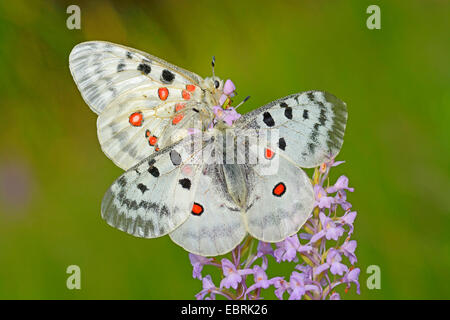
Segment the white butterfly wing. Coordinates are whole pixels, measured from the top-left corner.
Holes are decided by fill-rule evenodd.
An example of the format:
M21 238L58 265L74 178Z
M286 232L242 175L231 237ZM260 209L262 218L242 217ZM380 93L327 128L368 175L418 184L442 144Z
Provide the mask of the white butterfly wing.
M196 175L195 171L197 167L189 166L189 170L185 170L183 147L179 142L176 146L165 148L159 153L151 156L127 171L116 180L104 196L101 207L102 217L112 226L137 237L152 238L162 236L172 231L184 222L188 217L193 205L193 186Z
M219 166L207 166L198 181L198 185L194 199L194 207L187 220L170 234L171 239L186 250L197 255L208 256L215 256L224 254L235 248L244 238L247 233L244 224L240 208L227 198L226 191L223 190L221 183L216 180L218 176L214 171L218 170Z
M116 44L100 41L82 42L75 46L70 54L69 64L72 75L85 101L93 111L99 114L117 97L131 91L150 86L157 87L166 84L179 87L189 84L199 84L201 80L200 76L171 64L163 60L141 51Z
M69 58L70 69L74 79L85 101L99 116L97 123L99 141L104 152L115 164L126 170L159 149L174 143L172 132L180 128L187 127L187 122L194 118L209 124L212 116L200 98L202 93L199 86L201 79L198 75L177 67L163 60L140 51L111 43L94 41L82 43L74 47Z
M173 144L186 136L186 128L198 128L203 118L203 114L191 111L193 109L200 110L204 108L198 103L194 105L194 102L183 103L184 108L177 112L174 111L177 105L182 105L178 102L167 102L163 103L146 98L137 97L136 99L129 95L125 97L119 98L115 101L99 115L97 122L98 137L103 151L116 165L126 170L141 160L152 154L160 149ZM142 118L142 124L135 126L130 123L130 117L137 117Z
M197 255L208 256L215 256L224 254L234 249L244 238L247 233L245 227L240 207L234 203L228 191L226 183L223 179L223 164L206 164L196 173L200 176L196 181L197 184L194 199L194 204L189 217L183 224L170 234L171 239L186 250ZM218 144L214 143L204 149L204 161L207 163L212 150Z
M294 94L272 102L241 117L235 124L236 128L245 129L278 130L279 138L276 148L279 152L288 157L301 167L310 168L318 165L335 157L341 149L347 120L347 108L345 103L329 93L318 91L310 91L305 93Z
M266 242L278 242L298 232L301 227L306 221L310 215L314 206L314 194L312 185L306 173L299 167L287 159L281 154L276 151L267 153L267 148L261 146L253 148L258 150L259 155L257 164L250 169L254 172L247 174L249 181L247 208L244 216L245 218L247 230L253 237Z

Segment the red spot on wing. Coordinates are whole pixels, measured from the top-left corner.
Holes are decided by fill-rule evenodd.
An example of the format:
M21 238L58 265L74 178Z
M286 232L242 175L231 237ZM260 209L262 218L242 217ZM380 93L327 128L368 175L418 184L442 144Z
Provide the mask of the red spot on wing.
M179 103L175 105L175 111L177 112L184 108L185 106L185 104L183 103Z
M157 144L157 140L158 140L156 136L152 135L151 134L150 130L147 129L145 133L145 136L148 140L150 146L155 146ZM157 151L159 151L159 148L157 147L154 149Z
M183 114L179 114L177 115L173 118L172 123L174 125L178 124L183 118L184 116Z
M187 84L189 85L186 85L186 90L188 90L190 92L194 92L196 88L196 86L191 84Z
M167 88L166 87L162 87L158 89L158 95L160 99L164 101L165 100L166 100L169 94L169 92Z
M191 213L195 215L200 216L204 211L204 210L203 206L197 203L194 203L192 209Z
M152 146L155 146L157 142L157 137L153 136L152 136L147 140L149 140L149 144Z
M270 160L271 159L273 158L274 154L274 152L270 149L266 148L265 151L265 158Z
M276 197L281 197L286 191L286 187L284 183L283 182L279 182L281 183L276 184L273 190L273 195L278 196Z
M186 100L189 100L191 96L190 97L190 93L186 90L182 90L182 98Z
M143 122L143 116L141 112L139 111L140 112L135 112L130 115L129 117L129 121L131 125L136 126L141 126Z

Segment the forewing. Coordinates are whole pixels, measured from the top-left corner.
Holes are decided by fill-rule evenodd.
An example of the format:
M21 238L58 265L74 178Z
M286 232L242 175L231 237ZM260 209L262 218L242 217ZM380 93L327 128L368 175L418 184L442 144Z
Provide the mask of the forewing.
M79 43L73 48L69 58L69 64L72 75L84 99L93 111L99 114L117 97L132 91L150 87L155 87L168 85L178 87L188 84L199 84L201 79L198 75L175 66L163 60L138 50L107 42L97 41Z
M347 120L347 109L346 104L331 94L319 91L310 91L302 93L294 94L275 101L246 114L234 124L240 130L254 129L259 130L278 130L279 139L276 145L272 147L277 149L280 153L288 157L300 166L305 168L314 167L335 157L341 149Z
M173 144L186 136L187 128L202 128L203 114L196 113L193 109L199 110L205 107L200 103L192 101L183 103L170 101L162 103L148 98L126 96L119 98L100 114L97 121L98 138L104 153L117 165L125 170L157 151ZM137 125L132 123L133 116L141 119ZM183 108L176 111L181 104Z
M74 47L70 55L70 68L74 79L84 99L91 109L99 115L97 122L99 140L103 151L114 163L125 170L131 167L154 152L176 142L173 132L181 128L192 127L191 121L198 120L210 124L211 118L208 109L200 100L201 94L199 83L201 79L198 75L177 67L163 60L140 51L111 43L94 41L82 43Z

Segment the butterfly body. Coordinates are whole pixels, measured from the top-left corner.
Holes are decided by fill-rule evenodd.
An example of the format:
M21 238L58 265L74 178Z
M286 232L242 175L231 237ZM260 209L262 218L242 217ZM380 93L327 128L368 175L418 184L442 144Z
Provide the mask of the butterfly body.
M224 164L222 169L223 173L224 180L227 187L227 192L231 197L236 205L242 209L246 209L247 204L248 192L246 184L247 176L246 172L244 171L245 167L240 165L234 164Z
M99 116L97 122L99 140L104 153L126 171L114 182L103 198L101 209L102 217L112 226L137 237L154 238L168 234L172 240L190 252L205 256L214 256L229 252L241 242L247 234L265 242L278 242L297 232L310 215L314 205L313 187L302 167L310 168L335 158L342 146L347 117L346 104L328 92L312 91L294 94L272 102L247 114L229 121L221 117L234 94L234 86L215 77L203 79L199 76L138 50L103 42L88 42L76 45L70 56L71 72L86 102Z

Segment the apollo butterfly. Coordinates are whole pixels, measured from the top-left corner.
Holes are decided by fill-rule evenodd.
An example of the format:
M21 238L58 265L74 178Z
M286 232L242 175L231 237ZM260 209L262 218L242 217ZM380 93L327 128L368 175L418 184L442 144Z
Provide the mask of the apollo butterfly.
M347 118L347 105L331 94L320 91L311 91L289 95L241 116L231 107L236 88L230 80L224 81L214 75L204 79L197 75L144 52L107 42L92 41L79 44L73 48L69 60L71 73L86 103L97 115L98 136L102 150L113 162L126 171L112 185L104 196L101 207L102 216L110 225L137 237L154 238L169 234L172 240L190 252L205 256L214 256L229 252L239 244L247 234L265 242L278 242L297 232L308 218L314 205L314 194L310 180L301 167L308 168L317 166L334 158L341 149ZM255 162L227 162L230 154L244 160L256 158ZM195 149L193 140L200 138L200 149ZM231 135L230 143L224 144L224 134ZM255 138L256 143L241 140L241 137ZM219 155L227 161L215 161ZM277 169L269 173L271 167Z

